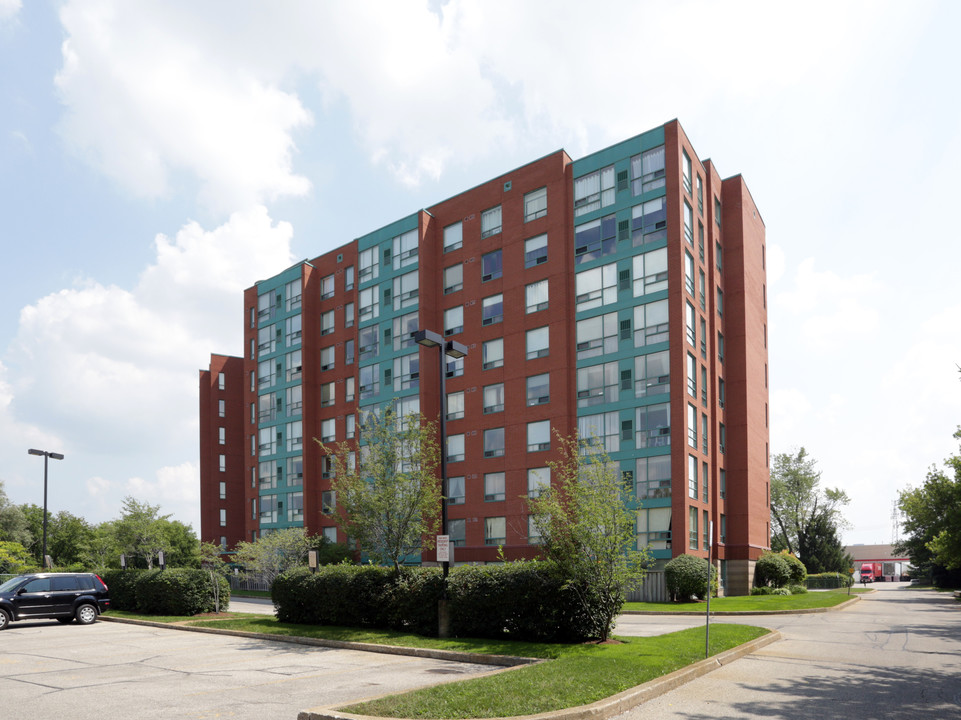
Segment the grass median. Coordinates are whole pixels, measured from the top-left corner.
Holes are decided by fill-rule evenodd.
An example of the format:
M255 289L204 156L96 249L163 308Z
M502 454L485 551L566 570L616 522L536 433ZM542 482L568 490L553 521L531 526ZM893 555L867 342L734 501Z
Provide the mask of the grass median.
M847 601L856 595L869 591L861 588L852 588L849 596L847 588L834 590L810 592L796 595L771 595L723 597L711 599L711 608L712 614L716 612L762 612L793 611L834 607ZM659 612L670 613L685 612L704 613L706 609L706 601L673 603L629 602L625 604L623 611Z

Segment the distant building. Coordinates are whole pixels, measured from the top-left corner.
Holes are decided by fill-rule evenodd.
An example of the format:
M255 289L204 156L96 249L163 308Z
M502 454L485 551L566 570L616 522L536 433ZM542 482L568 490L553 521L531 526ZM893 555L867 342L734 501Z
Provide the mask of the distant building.
M853 558L854 577L856 581L860 581L860 568L863 563L881 564L881 572L878 580L897 581L903 576L907 574L910 566L910 557L894 553L894 545L888 544L878 544L872 545L860 544L845 547L844 552Z
M712 161L699 159L677 120L673 121L576 161L559 150L257 283L244 292L244 357L212 356L210 370L201 373L201 532L204 540L227 545L276 528L299 526L341 541L330 513L332 465L313 438L329 442L353 439L361 413L394 400L400 413L419 411L434 419L440 413L438 353L412 342L411 331L426 328L469 346L468 357L446 363L449 530L457 563L492 561L537 555L526 499L550 478L548 464L556 448L553 433L596 435L619 466L637 514L637 542L663 561L685 552L705 557L710 543L728 593L749 593L755 560L769 547L768 372L764 223L741 176L722 179Z

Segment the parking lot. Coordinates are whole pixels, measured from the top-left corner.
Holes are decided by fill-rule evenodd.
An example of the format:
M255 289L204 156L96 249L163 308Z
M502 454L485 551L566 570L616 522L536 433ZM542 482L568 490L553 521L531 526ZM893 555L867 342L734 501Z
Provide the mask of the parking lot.
M489 666L344 650L300 646L282 642L195 633L101 621L91 626L61 625L55 622L16 622L0 636L0 696L6 716L103 720L138 718L230 718L238 720L294 719L301 710L368 698L490 671Z

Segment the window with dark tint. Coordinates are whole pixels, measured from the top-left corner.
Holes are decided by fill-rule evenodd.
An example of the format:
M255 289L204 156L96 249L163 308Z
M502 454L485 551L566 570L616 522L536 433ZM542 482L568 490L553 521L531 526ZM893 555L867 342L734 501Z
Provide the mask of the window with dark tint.
M24 592L31 593L49 592L50 590L51 578L35 578L27 583L23 588Z
M81 586L80 579L76 576L51 577L51 589L54 591L74 591L82 589Z

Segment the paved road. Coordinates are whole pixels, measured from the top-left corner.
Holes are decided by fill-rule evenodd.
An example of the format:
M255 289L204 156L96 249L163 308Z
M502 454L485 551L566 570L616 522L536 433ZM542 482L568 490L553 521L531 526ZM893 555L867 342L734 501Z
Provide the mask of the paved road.
M104 622L85 627L44 621L15 623L0 635L0 717L13 718L84 720L152 720L162 718L255 720L294 719L301 710L396 692L489 671L491 667L401 656L302 646L292 644Z
M784 639L620 716L618 720L727 720L764 717L779 720L942 720L961 717L961 606L946 595L912 589L901 584L877 583L877 591L842 611L808 615L732 617L716 618L712 622L738 622L779 629ZM623 616L616 632L623 634L645 634L652 624L660 630L703 625L703 619L650 620L647 616Z
M274 607L272 601L266 598L246 598L232 597L230 601L229 611L234 612L250 613L274 615Z

